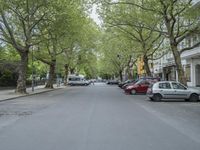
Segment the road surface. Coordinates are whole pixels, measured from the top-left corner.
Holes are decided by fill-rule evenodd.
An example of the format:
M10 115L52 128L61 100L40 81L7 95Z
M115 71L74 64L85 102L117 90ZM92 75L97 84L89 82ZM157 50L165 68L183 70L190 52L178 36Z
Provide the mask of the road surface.
M200 150L200 103L195 103L180 101L176 101L152 102L147 99L145 95L125 95L122 90L115 86L111 86L103 84L98 84L85 87L68 87L64 89L32 96L17 99L0 103L0 150Z

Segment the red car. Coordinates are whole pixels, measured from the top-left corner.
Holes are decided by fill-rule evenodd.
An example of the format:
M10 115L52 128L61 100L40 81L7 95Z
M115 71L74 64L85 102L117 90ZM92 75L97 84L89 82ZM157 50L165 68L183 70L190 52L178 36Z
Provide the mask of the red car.
M126 94L131 94L142 93L146 93L148 88L150 84L153 84L151 83L155 81L145 80L140 80L134 84L127 86L124 90Z

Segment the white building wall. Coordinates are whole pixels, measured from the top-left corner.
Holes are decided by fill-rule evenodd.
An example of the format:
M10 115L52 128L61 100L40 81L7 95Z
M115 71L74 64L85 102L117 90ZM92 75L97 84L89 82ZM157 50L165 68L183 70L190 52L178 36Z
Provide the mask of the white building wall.
M182 65L186 66L184 65L190 64L191 68L190 74L191 80L191 81L186 83L188 83L188 86L196 86L196 72L195 74L196 65L199 64L200 66L200 46L191 50L185 51L185 52L181 54L182 64ZM163 68L173 63L174 61L173 54L170 52L169 52L161 58L155 61L154 62L154 73L163 73ZM192 39L188 40L191 42L190 44L193 45L200 41L200 35L198 35L196 39L192 37L189 37ZM181 49L187 46L186 43L189 44L188 41L187 42L188 38L181 42L179 46L178 45L179 49ZM177 72L176 75L176 80L178 80L177 76ZM194 41L195 40L197 41Z

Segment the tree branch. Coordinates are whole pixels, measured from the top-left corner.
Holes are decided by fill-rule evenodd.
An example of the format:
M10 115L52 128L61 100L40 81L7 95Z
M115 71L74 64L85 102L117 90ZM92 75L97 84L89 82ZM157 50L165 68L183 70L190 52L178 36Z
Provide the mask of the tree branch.
M51 62L40 57L36 56L34 56L36 59L48 65L51 65Z
M5 24L5 28L7 29L11 42L12 40L12 44L16 49L16 50L20 52L24 51L24 49L18 44L17 43L13 33L7 21L3 11L0 12L1 14L2 19L4 26Z
M144 5L135 4L137 3L127 2L107 2L105 1L106 4L111 5L130 5L134 6L138 8L140 8L146 11L149 11L159 13L157 12L161 13L162 13L162 12L155 9L148 8L143 6Z

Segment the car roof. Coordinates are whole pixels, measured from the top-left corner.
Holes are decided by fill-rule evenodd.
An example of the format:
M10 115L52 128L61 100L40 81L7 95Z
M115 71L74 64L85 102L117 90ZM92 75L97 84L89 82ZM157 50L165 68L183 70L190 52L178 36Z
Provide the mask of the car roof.
M160 82L156 82L156 84L163 83L177 83L182 84L180 82L174 81L158 81Z
M169 83L174 82L179 83L175 81L160 81L156 83Z

